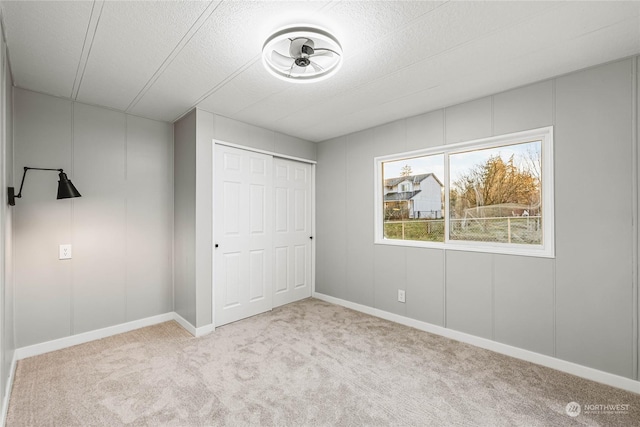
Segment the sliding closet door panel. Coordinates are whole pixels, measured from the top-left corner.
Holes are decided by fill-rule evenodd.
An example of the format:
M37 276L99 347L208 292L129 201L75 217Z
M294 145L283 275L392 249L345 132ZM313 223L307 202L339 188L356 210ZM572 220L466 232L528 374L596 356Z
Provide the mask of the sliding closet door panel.
M272 156L216 145L215 152L214 217L215 249L215 324L218 326L270 310L272 306L272 238L271 225L273 220L271 199L272 189Z
M311 165L283 159L274 158L274 214L275 218L274 235L274 250L276 261L274 280L274 295L273 303L274 307L302 299L311 296Z

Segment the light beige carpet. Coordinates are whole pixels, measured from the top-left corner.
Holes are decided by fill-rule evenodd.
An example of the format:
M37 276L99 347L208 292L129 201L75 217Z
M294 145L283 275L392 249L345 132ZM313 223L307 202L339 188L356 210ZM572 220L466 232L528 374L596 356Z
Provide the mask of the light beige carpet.
M193 338L173 321L20 361L17 368L8 414L7 426L69 426L166 425L187 426L221 425L310 426L318 425L425 426L481 426L640 425L640 396L389 322L311 298L218 329L207 337ZM628 410L605 414L587 414L585 409L608 404L628 405ZM567 403L574 401L582 405L582 413L574 418L564 413Z

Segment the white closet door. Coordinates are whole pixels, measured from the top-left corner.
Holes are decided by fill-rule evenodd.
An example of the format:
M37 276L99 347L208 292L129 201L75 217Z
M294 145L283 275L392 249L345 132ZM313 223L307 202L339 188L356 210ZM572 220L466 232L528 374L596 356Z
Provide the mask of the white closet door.
M275 307L311 296L311 235L311 165L283 159L273 158L274 204L274 232L273 236L274 248L274 289L273 306Z
M271 310L273 289L272 282L272 247L273 210L272 201L272 156L219 145L215 145L214 221L215 255L215 325L218 326Z

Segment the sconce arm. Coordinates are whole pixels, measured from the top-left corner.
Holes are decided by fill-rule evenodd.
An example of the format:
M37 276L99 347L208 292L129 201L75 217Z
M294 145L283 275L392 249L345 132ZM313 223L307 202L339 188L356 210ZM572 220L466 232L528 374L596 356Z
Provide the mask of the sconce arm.
M22 178L21 183L18 194L14 194L15 192L14 187L8 187L8 192L9 206L15 206L15 198L21 198L21 195L25 180L27 171L30 170L58 171L59 173L63 173L63 169L48 168L24 167L23 177Z
M63 169L47 168L46 168L25 167L24 166L24 170L22 179L19 191L17 195L14 196L17 198L21 198L21 194L23 187L27 171L30 170L39 170L54 171L63 172Z

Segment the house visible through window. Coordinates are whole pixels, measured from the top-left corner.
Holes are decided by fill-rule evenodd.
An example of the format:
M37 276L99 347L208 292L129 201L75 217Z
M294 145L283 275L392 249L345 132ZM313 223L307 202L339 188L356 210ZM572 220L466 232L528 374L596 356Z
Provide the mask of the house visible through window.
M376 158L376 171L381 188L376 188L376 243L430 247L552 257L554 253L553 244L553 206L552 127L412 152Z
M444 158L443 154L437 154L384 162L384 237L390 239L444 242L444 235L443 204L444 200L443 186Z

